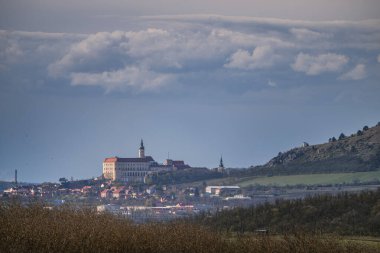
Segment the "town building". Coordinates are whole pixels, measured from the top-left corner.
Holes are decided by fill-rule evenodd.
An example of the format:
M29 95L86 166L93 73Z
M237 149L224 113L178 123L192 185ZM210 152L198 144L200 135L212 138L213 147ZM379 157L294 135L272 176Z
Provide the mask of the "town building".
M104 178L109 179L113 181L130 182L143 182L146 175L153 170L154 165L156 164L154 160L151 156L145 156L145 148L142 139L138 153L138 158L121 158L116 156L110 158L106 158L103 163L103 174Z
M207 186L205 190L205 192L211 195L219 196L224 195L228 195L232 196L240 193L241 190L239 186Z
M166 171L179 169L190 168L190 166L185 164L184 161L179 161L167 159L163 164L159 164L150 156L145 156L145 149L144 145L143 140L141 140L140 147L138 151L138 158L121 158L116 156L114 157L106 158L103 162L103 176L105 179L109 179L113 181L126 182L144 182L144 179L148 174L161 171Z
M181 160L177 160L167 159L163 162L163 166L170 167L172 167L173 170L178 170L183 169L190 168L190 166L186 164L185 163L185 162Z

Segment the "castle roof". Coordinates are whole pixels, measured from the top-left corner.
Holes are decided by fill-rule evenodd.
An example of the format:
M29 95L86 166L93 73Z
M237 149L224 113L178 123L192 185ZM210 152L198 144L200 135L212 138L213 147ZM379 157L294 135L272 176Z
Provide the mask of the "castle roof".
M117 157L105 158L104 162L152 162L155 160L150 156L146 156L142 158L123 158Z

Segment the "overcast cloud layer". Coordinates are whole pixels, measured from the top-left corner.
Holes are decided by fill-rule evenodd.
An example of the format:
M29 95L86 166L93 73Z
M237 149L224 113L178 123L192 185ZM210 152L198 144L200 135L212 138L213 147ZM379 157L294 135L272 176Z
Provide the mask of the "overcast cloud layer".
M224 75L230 79L236 74L235 86L242 78L251 80L251 88L255 89L265 84L264 80L270 79L280 85L287 80L280 76L283 71L294 72L300 76L328 76L331 83L337 80L361 80L367 78L376 78L380 48L380 21L336 22L308 22L268 19L201 16L150 17L139 21L147 27L134 31L119 31L88 34L60 34L33 32L1 31L0 35L1 55L1 72L9 78L24 78L32 82L47 82L51 80L60 81L63 85L82 86L101 86L106 92L119 91L129 91L140 92L160 90L164 87L179 85L192 85L187 82L189 74L193 77L192 82L202 83L205 81L202 73L207 72L207 82L217 83ZM232 85L230 82L220 85ZM24 73L25 66L29 70Z
M1 127L0 153L4 155L1 166L9 171L17 151L29 153L27 167L38 168L43 158L36 159L32 154L35 146L42 147L41 154L53 152L52 157L60 157L62 153L81 148L60 161L70 173L82 177L99 174L99 158L119 152L127 145L120 138L130 138L150 137L151 151L155 150L157 160L162 161L170 150L177 150L178 157L194 165L211 167L223 152L230 166L241 167L262 163L280 151L312 138L316 142L323 142L332 130L353 131L366 121L377 122L380 118L380 103L378 97L380 93L380 20L348 21L310 21L210 15L168 15L164 16L147 16L130 19L127 28L112 31L73 33L56 33L5 29L0 31L0 66L1 116L8 119ZM65 173L56 171L45 177L50 180ZM48 172L51 164L46 160L40 171ZM74 163L86 168L75 173ZM86 150L85 158L71 158ZM322 132L323 126L316 125L323 120L329 123ZM88 145L81 147L85 135ZM28 176L38 182L32 171ZM25 144L26 137L34 140ZM207 157L197 152L208 152ZM171 148L162 148L166 143ZM132 150L133 143L127 143ZM63 135L56 139L58 132Z

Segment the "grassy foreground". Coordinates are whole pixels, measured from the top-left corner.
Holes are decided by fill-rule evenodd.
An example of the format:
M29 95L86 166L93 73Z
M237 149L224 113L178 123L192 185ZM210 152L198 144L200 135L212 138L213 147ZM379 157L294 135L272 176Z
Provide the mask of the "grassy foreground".
M176 252L292 252L380 252L380 247L368 245L358 242L348 241L332 237L307 236L302 234L290 236L228 236L219 234L201 226L182 222L159 224L150 224L136 225L126 220L105 214L99 215L89 210L76 210L66 207L51 210L45 209L40 205L22 206L18 204L3 204L0 207L0 252L15 252L19 253L28 252L109 252L163 252L167 253Z

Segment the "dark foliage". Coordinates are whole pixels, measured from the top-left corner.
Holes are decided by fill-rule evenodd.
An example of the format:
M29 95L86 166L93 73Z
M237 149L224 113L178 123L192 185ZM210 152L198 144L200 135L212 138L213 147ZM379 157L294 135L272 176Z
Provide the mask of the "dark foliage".
M177 184L197 181L213 179L220 178L224 176L224 174L216 171L210 170L206 168L187 168L183 169L174 171L165 171L157 173L150 175L146 178L146 182L149 184L163 185L168 184Z
M206 253L220 252L233 253L265 252L276 253L306 253L310 252L319 253L380 252L378 248L356 242L347 242L336 237L314 236L297 233L293 235L278 236L274 237L268 236L255 236L231 234L227 235L218 233L202 226L187 222L180 222L157 224L152 223L136 225L123 218L105 214L98 214L91 210L75 209L68 207L62 207L51 210L47 209L40 205L33 205L25 206L18 204L4 204L0 205L0 252L11 253L37 252L42 253L80 252L85 253L138 253L142 252L153 253L191 253L195 252Z
M374 191L363 192L359 194L350 194L346 193L335 196L326 195L308 198L303 200L285 201L278 201L273 204L266 204L255 207L245 208L238 208L231 210L219 212L212 216L203 214L195 218L195 222L209 226L219 231L230 232L254 232L260 229L268 229L270 233L279 234L295 233L301 231L314 234L327 233L333 233L343 235L369 235L380 236L380 190Z

